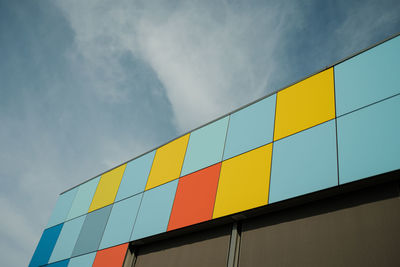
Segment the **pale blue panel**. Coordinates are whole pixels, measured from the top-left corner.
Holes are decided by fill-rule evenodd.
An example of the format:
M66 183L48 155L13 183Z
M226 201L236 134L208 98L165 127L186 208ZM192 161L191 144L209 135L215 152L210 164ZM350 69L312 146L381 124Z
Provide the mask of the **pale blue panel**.
M341 184L395 170L400 169L400 95L349 114L339 118L337 122L338 130L339 171L340 182Z
M69 212L73 201L77 192L77 188L68 191L60 195L57 201L56 205L50 218L47 227L51 227L65 221Z
M29 267L34 267L41 266L47 264L55 245L63 226L63 224L59 224L55 226L44 230L39 242L33 255L30 262Z
M77 218L70 221L65 222L56 244L50 258L49 263L50 263L70 258L85 219L85 215Z
M274 125L276 98L276 94L273 95L247 107L232 114L231 113L224 154L224 160L225 160L271 142L273 138Z
M224 118L203 127L191 133L188 144L182 169L181 176L183 176L198 170L212 165L221 161L223 152L227 128L229 117L224 117Z
M394 95L400 93L400 36L399 36L359 55L343 62L335 67L335 80L336 102L336 108L338 116Z
M92 252L96 251L98 249L109 215L111 211L111 207L110 205L103 208L94 211L87 214L86 218L73 251L72 256L73 257Z
M113 246L128 242L130 241L130 237L137 214L141 200L143 194L138 194L132 197L121 201L114 204L106 227L102 240L100 244L99 250Z
M68 259L66 260L65 260L57 262L56 262L45 266L52 267L67 267L69 262L69 259Z
M99 181L100 180L100 176L87 182L79 186L74 200L72 204L71 208L67 217L67 219L71 219L82 215L87 213L89 209L91 203Z
M69 262L68 267L92 267L96 254L96 252L88 254L73 258L71 258Z
M155 150L148 153L136 159L129 162L126 167L115 201L117 201L130 196L143 192L145 188L155 154Z
M164 232L166 232L172 207L175 195L178 182L178 179L175 180L160 186L154 188L144 192L142 201L133 231L131 238L131 240L136 240Z
M273 153L269 203L280 201L327 188L338 185L337 164L336 141L335 121L332 120L320 125L301 132L280 140L273 144Z

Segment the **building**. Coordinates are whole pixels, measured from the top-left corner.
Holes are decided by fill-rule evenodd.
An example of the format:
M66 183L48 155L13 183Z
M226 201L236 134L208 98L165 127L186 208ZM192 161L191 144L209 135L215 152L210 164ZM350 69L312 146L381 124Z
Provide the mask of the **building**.
M397 255L400 241L400 36L396 36L323 70L307 78L192 131L172 141L85 182L61 194L36 249L29 266L136 266L382 266L400 266L400 259Z

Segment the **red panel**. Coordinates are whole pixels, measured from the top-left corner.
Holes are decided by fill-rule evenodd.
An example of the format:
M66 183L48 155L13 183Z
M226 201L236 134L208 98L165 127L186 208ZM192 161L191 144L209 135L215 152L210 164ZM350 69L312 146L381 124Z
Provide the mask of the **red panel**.
M128 247L128 243L126 243L121 245L98 251L95 258L94 262L92 266L95 267L122 267Z
M221 163L219 163L183 177L179 181L175 198L168 227L168 230L171 230L198 223L211 219L212 217L213 210L219 178Z

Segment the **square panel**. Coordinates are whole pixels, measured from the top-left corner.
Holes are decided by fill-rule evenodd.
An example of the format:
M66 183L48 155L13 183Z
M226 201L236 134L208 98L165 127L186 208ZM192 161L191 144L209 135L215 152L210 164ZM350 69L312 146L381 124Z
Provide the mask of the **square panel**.
M136 240L164 232L167 230L168 223L174 199L178 182L178 179L167 183L144 192L143 198L140 207L136 221L134 227L131 238L131 240Z
M399 73L400 65L400 36L397 37L360 54L335 66L335 81L336 99L337 115L339 116L396 94L400 93L400 77Z
M101 209L92 212L86 215L86 217L80 233L72 254L72 258L73 257L92 252L97 250L99 246L109 215L111 211L111 206L108 206Z
M106 173L100 176L101 177L91 204L89 210L89 212L106 206L113 203L117 193L120 183L126 167L126 163L122 165L113 169Z
M273 138L275 113L276 94L273 95L262 100L234 113L230 115L229 127L227 135L224 156L224 160L243 153L272 142Z
M340 184L353 181L398 169L400 168L400 121L399 117L400 111L400 95L386 100L359 110L341 117L337 119L338 135L339 167Z
M115 201L118 201L127 197L140 193L144 191L151 168L155 154L155 150L142 156L127 163L126 167Z
M336 142L336 136L335 121L332 120L307 130L280 140L274 143L269 199L269 203L275 202L287 199L312 192L338 185Z
M103 249L109 247L121 244L129 241L142 197L142 193L116 203L113 205L112 210L101 241L99 249Z
M182 165L185 155L185 153L190 134L187 134L157 149L153 163L146 186L146 190L150 189L173 180L179 177L181 171Z
M212 216L220 171L221 163L220 163L190 174L179 179L179 181L173 206L168 226L168 230L171 230L202 222L208 220L212 219Z
M96 252L92 252L94 253L87 254L77 257L71 258L69 262L68 267L92 267L92 265L96 255Z
M270 168L272 148L272 144L269 144L222 162L221 171L216 198L213 214L213 218L221 217L268 204L268 193L270 172Z
M87 213L91 203L98 184L100 179L100 177L91 180L81 185L77 188L77 192L72 204L71 208L67 217L67 219L71 219L85 214Z
M278 140L295 133L306 129L329 120L335 118L334 84L333 71L333 67L312 76L277 93L276 116L275 121L274 140Z
M48 222L48 223L47 227L51 227L56 225L65 221L72 205L74 199L77 192L77 188L74 188L62 194L60 194L57 201L54 209Z
M86 216L82 216L69 221L65 222L53 251L51 256L49 260L50 263L66 259L71 257L73 250L79 235Z
M103 267L118 266L118 267L123 265L128 248L128 243L106 249L98 251L95 258L93 265L93 267Z
M35 251L30 262L29 267L35 267L47 264L55 245L60 233L63 226L63 224L59 224L55 226L44 230L44 231L37 246Z
M196 130L190 134L189 140L182 169L181 176L183 176L193 172L212 165L216 163L221 161L223 153L225 140L229 117L226 117L221 119Z

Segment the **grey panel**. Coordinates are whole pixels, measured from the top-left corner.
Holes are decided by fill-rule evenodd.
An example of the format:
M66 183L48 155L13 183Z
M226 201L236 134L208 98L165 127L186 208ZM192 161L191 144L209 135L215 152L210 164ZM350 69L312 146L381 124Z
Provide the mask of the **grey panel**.
M94 211L88 214L87 215L72 254L72 257L95 251L98 249L109 215L111 211L112 205Z
M212 266L226 266L227 262L227 258L231 229L231 225L226 226L170 239L155 243L141 246L138 251L135 267L159 266L168 267L181 267Z
M400 207L399 188L397 182L370 188L301 206L273 213L243 222L239 261L239 267L256 266L400 266L400 258L397 253L400 246Z

